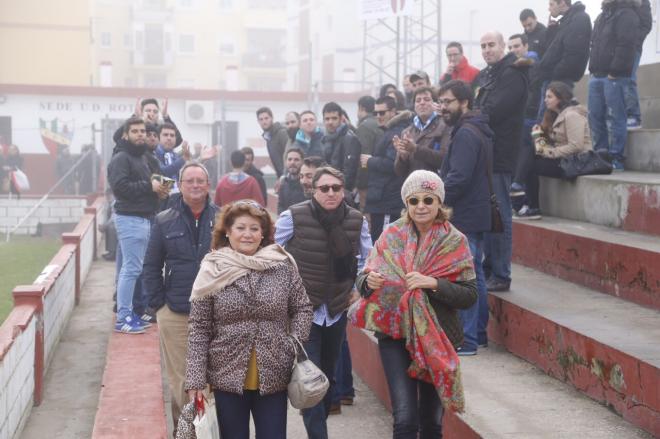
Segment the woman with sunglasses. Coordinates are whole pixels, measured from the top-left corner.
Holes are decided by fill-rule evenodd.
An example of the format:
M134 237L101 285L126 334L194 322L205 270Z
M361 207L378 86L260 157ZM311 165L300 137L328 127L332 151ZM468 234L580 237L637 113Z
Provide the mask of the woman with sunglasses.
M191 398L199 400L203 395L202 391L210 384L215 396L217 414L222 437L241 439L249 439L250 414L254 420L257 438L286 438L287 386L290 380L294 354L291 335L302 341L307 340L312 320L312 308L293 258L281 247L273 242L273 224L269 214L262 206L252 200L240 200L224 206L216 222L212 236L211 251L203 260L192 290L187 356L186 387Z
M383 231L357 280L357 284L362 297L349 311L349 316L355 326L375 331L381 358L389 388L394 419L393 438L441 438L442 428L441 423L443 408L462 412L464 404L458 357L455 350L463 343L463 332L457 310L470 308L477 300L477 290L473 262L467 239L449 221L450 211L443 206L444 186L438 175L429 171L419 170L413 172L404 182L401 192L405 207L402 217Z

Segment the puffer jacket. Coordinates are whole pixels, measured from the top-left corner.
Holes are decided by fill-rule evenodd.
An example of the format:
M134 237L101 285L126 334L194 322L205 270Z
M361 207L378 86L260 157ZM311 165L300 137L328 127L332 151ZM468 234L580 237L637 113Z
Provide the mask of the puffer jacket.
M193 301L191 305L186 372L186 390L205 388L207 383L217 390L242 395L252 349L256 351L260 395L268 395L285 390L290 380L294 356L294 349L288 334L294 335L305 342L309 335L313 314L312 307L298 272L290 262L284 262L262 272L252 271L218 291Z
M568 156L592 149L592 144L586 108L581 105L572 105L565 108L557 117L553 125L550 135L550 147L544 150L543 156L550 158L559 158Z
M590 16L586 13L586 7L578 0L572 4L570 8L560 20L558 25L548 27L546 34L546 50L539 65L539 74L544 81L559 80L579 81L584 74L589 57L589 44L592 29Z
M210 249L212 233L218 208L209 199L199 219L195 220L188 206L178 197L171 207L156 216L152 226L148 246L143 265L143 280L150 307L157 310L165 304L175 313L187 314L191 310L189 302L192 286L199 269L201 261Z
M631 76L635 59L640 21L637 11L641 0L614 0L610 3L604 3L602 12L596 20L592 34L589 70L595 77L604 77L610 75L617 78L626 78Z
M414 153L405 161L398 154L395 163L395 170L396 174L405 178L414 171L422 169L436 172L440 169L450 141L451 128L447 126L440 115L436 115L429 125L421 131L411 120L411 124L401 133L401 137L411 135L417 147Z

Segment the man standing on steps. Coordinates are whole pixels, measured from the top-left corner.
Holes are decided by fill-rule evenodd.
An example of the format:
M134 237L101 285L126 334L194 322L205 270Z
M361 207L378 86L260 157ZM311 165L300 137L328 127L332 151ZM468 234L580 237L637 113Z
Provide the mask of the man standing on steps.
M146 152L146 130L144 121L139 118L131 118L125 122L122 137L115 148L114 154L108 166L108 181L115 197L115 224L119 245L122 255L122 261L117 280L117 315L115 331L130 334L144 333L145 323L133 311L132 303L135 286L142 271L144 258L148 242L150 229L150 220L158 210L159 198L163 199L168 196L168 187L151 178L152 174L159 174L160 170L156 158Z
M534 52L541 58L544 52L544 48L547 28L543 24L538 22L536 15L532 9L524 9L520 14L519 18L528 42L528 50Z
M284 247L295 259L307 293L314 307L314 317L309 339L304 346L310 358L333 383L336 364L344 337L347 320L346 311L351 303L360 297L354 287L356 277L372 247L367 221L358 210L347 206L344 200L344 177L342 173L330 167L317 168L312 181L313 191L312 199L295 205L281 214L276 223L275 241ZM334 388L332 384L323 400L314 407L303 410L303 419L309 439L328 439L327 422Z
M211 239L217 208L209 199L209 177L206 169L200 163L192 162L183 166L180 172L180 188L181 196L173 206L157 215L151 228L149 243L144 262L143 274L145 290L150 301L150 306L157 311L161 351L170 387L172 416L174 421L175 429L182 408L188 401L185 385L186 360L188 331L188 317L190 310L190 293L202 259L210 249Z
M275 170L277 178L281 177L284 172L284 167L283 160L285 150L289 140L286 128L278 122L274 122L272 110L266 106L258 109L256 113L259 125L263 131L262 136L266 142L269 156Z
M489 291L509 291L511 279L512 231L512 209L510 197L510 190L518 149L521 142L525 108L528 95L528 64L520 64L514 53L505 54L505 44L502 34L498 32L490 32L483 35L480 42L483 57L488 66L481 72L477 80L479 85L474 107L489 117L489 125L495 135L492 176L493 191L496 196L504 225L504 233L487 233L484 240L485 260L484 264Z

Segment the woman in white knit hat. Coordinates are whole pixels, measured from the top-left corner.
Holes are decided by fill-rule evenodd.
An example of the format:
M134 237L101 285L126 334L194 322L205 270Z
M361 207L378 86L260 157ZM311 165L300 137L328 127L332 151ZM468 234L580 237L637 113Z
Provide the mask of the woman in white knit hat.
M467 239L449 221L450 211L443 206L444 184L438 175L429 171L419 170L411 173L402 186L401 194L405 207L402 218L388 226L377 241L357 282L362 298L351 307L348 314L355 326L375 331L382 361L389 387L394 419L393 436L399 438L427 438L441 436L442 408L462 412L464 404L457 349L463 343L463 333L457 310L469 308L477 301L477 290L473 262Z

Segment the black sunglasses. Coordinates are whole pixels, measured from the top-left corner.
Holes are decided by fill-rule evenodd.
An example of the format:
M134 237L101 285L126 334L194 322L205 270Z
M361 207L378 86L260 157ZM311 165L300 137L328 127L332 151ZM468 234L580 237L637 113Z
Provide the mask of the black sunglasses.
M343 185L339 184L334 184L332 185L326 185L318 186L317 189L318 189L323 193L328 193L331 188L334 193L337 193L343 189Z
M429 206L432 205L435 201L434 197L428 196L420 200L419 198L415 197L411 197L407 200L409 205L413 206L417 206L421 200L425 205Z

